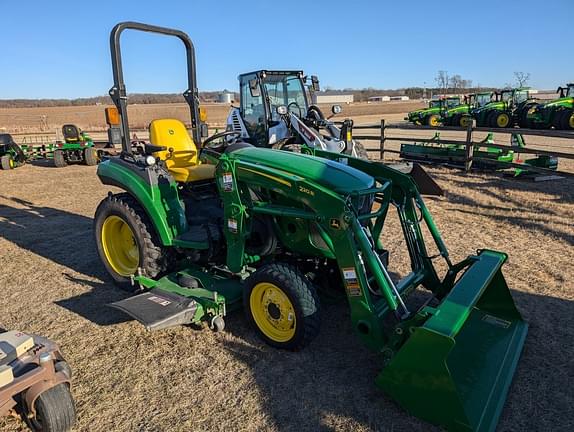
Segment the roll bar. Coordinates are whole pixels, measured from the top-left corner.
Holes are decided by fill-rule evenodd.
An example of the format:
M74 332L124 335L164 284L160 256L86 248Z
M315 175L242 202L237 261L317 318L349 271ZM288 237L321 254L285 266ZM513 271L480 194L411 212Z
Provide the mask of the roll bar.
M172 36L179 38L185 46L187 61L188 86L183 95L190 108L192 131L193 138L197 145L201 147L201 134L198 122L199 116L199 98L196 77L195 50L192 42L188 35L182 31L135 22L122 22L115 25L110 34L110 45L114 85L108 92L120 114L122 134L122 153L132 154L130 141L129 124L127 110L127 94L123 74L120 44L120 37L123 31L127 29L135 30Z

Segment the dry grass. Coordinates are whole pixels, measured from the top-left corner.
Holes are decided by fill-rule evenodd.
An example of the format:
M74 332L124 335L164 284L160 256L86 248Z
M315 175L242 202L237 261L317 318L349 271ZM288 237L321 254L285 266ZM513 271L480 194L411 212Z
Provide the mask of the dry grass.
M62 170L44 166L28 165L10 172L0 172L0 284L3 293L0 326L44 334L61 344L75 372L74 390L79 416L77 431L204 431L208 430L275 431L427 431L435 429L405 413L373 385L380 366L380 359L361 345L352 332L346 304L325 305L320 336L302 353L279 352L261 343L246 325L241 313L234 313L227 319L228 331L218 335L205 328L179 327L151 334L105 304L125 297L111 283L98 259L92 237L92 217L98 203L109 189L98 182L94 167L72 166ZM426 200L456 260L481 247L507 251L511 257L504 270L517 304L531 328L499 426L499 431L574 431L574 392L572 384L574 349L574 283L573 253L574 235L574 180L565 180L538 184L507 179L497 174L465 174L435 167L431 172L448 193L446 197ZM13 419L1 419L1 431L21 431L21 423Z
M94 106L29 108L0 108L0 128L5 128L8 133L24 133L53 132L61 128L63 124L72 123L77 125L84 130L93 131L105 130L106 125L104 112L105 106ZM129 105L129 117L131 127L138 129L145 129L152 119L170 117L189 122L189 109L186 103L169 104ZM355 116L374 115L379 116L385 114L403 112L420 108L423 104L419 101L409 101L405 102L391 102L371 104L359 103L344 106L342 116ZM225 126L226 120L230 107L226 104L204 104L208 114L208 121L212 127ZM330 105L321 106L325 113L330 113Z

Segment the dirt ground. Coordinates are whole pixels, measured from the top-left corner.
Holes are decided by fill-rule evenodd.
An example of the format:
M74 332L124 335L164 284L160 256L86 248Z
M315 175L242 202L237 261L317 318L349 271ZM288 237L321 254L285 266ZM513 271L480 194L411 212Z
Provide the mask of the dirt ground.
M180 327L152 333L106 304L127 296L115 288L98 259L92 236L92 218L98 203L110 189L100 184L92 167L72 166L60 170L41 163L0 173L0 280L3 294L0 304L0 328L25 330L47 336L60 343L74 370L74 391L79 417L76 431L205 431L209 430L272 431L424 431L438 430L404 412L373 384L381 365L381 358L367 350L353 334L346 304L324 304L321 335L301 353L280 352L261 343L247 326L241 312L230 314L225 333L214 333L207 328ZM574 251L574 179L536 183L511 179L498 174L474 172L470 174L444 168L430 168L430 172L447 193L445 197L426 199L455 261L483 247L505 251L511 256L503 269L516 304L531 328L499 425L498 431L574 431L574 390L572 384L574 365ZM17 419L1 419L0 431L25 430ZM397 254L394 262L404 266Z

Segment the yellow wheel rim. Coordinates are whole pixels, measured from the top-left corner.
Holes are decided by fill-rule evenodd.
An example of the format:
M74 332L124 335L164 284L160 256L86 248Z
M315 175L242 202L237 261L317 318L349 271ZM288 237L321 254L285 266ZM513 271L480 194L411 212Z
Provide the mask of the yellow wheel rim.
M498 127L505 127L509 125L510 119L508 115L504 113L503 113L497 116L497 123Z
M572 114L569 119L569 127L572 129L574 129L574 114Z
M11 169L13 169L15 165L14 160L12 159L9 160L9 165Z
M462 117L460 121L460 126L463 127L468 127L471 123L471 119L467 117Z
M436 116L432 116L434 117L431 117L429 124L432 126L437 126L439 125L439 121L437 117Z
M272 283L262 282L255 285L250 296L250 307L252 315L257 326L265 336L276 342L287 342L294 337L296 328L296 322L295 311L293 305L285 293L278 287Z
M106 218L103 224L101 234L102 247L107 261L114 271L120 275L126 277L136 273L139 263L139 250L132 231L128 224L120 217L113 215Z

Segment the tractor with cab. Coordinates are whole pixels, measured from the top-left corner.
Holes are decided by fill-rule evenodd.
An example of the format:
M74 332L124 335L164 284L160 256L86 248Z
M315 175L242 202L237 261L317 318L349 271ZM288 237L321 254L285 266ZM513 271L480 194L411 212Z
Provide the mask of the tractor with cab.
M473 116L478 127L503 128L510 128L522 124L530 108L536 102L530 97L530 88L517 88L504 90L495 93L494 100L479 108L473 111Z
M476 110L491 102L492 96L492 92L483 92L481 93L473 93L465 96L462 104L446 109L442 112L441 123L446 126L456 126L466 128L472 124L472 113Z
M461 98L458 96L450 96L437 99L430 100L427 108L422 109L409 112L404 119L405 120L416 125L425 125L435 127L440 126L445 112L461 105Z
M539 129L547 129L553 127L560 130L574 130L574 83L570 83L564 87L560 87L556 90L560 97L545 103L537 103L531 106L528 110L525 118L521 127L529 127Z

